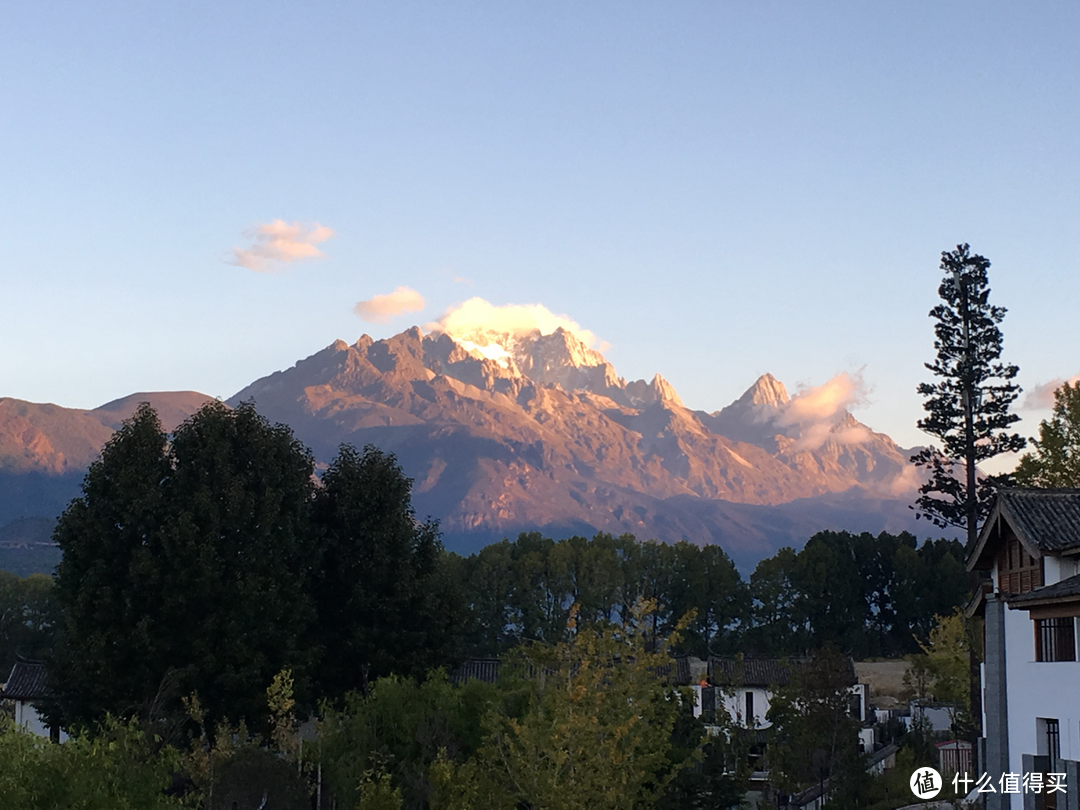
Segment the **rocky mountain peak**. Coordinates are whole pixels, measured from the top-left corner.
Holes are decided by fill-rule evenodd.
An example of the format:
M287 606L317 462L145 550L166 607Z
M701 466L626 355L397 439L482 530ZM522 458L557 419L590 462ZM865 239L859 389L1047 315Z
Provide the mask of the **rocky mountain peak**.
M657 401L663 402L682 407L684 407L681 399L671 384L657 372L650 384L655 394Z
M770 373L765 373L759 377L751 387L737 400L735 404L755 405L759 406L763 405L778 408L790 402L790 398L784 384Z

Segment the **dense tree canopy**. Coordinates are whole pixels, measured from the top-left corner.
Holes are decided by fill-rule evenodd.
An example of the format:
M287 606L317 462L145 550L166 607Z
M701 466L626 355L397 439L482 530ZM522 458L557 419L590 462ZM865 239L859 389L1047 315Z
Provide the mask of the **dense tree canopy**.
M683 704L677 688L658 675L670 664L669 647L673 639L652 637L647 603L640 602L624 624L577 624L576 610L571 612L568 638L553 647L538 644L524 649L521 676L526 684L524 711L508 711L506 702L487 715L487 741L475 757L484 807L613 810L651 807L684 762L671 760L672 734Z
M1073 383L1065 382L1055 391L1053 412L1051 418L1040 423L1039 438L1031 440L1036 450L1022 457L1015 473L1016 482L1024 486L1035 487L1080 487L1080 382Z
M751 577L750 592L754 599L754 614L740 647L760 655L802 654L830 643L858 658L898 656L919 651L918 640L926 640L934 613L949 613L967 598L968 585L962 561L964 552L958 542L946 540L928 541L919 546L911 534L854 535L846 532L821 532L812 537L799 553L787 548L759 563Z
M64 720L91 721L108 711L120 715L148 712L155 704L196 690L212 717L261 715L261 690L284 665L305 674L314 662L305 632L316 617L306 584L313 561L306 522L313 489L311 456L284 426L271 426L247 404L233 410L213 402L179 427L169 443L152 409L145 406L114 436L87 474L82 497L75 500L60 519L55 535L64 553L57 580L58 596L64 612L61 641L50 664L51 682Z
M64 612L60 638L50 662L55 717L67 723L96 721L108 712L122 716L155 714L177 705L180 697L196 691L209 720L262 717L265 687L282 668L293 671L298 697L312 707L318 698L337 698L391 672L418 677L434 666L453 664L463 632L464 608L433 523L418 523L411 507L411 485L394 458L373 448L342 447L320 484L315 480L313 456L285 426L268 424L249 403L234 409L211 402L166 437L152 409L144 405L115 435L86 475L82 496L71 503L55 532L64 554L57 581L57 597Z
M88 810L179 810L191 806L164 793L172 781L180 759L176 750L167 747L162 749L134 723L123 724L111 719L95 736L79 734L59 746L16 729L8 716L0 715L0 806L8 810L54 810L58 808L78 808Z
M768 717L771 723L767 753L771 769L771 780L785 792L792 793L824 780L830 779L838 807L857 807L856 797L867 780L865 765L858 746L859 721L850 714L852 673L846 657L834 647L828 646L818 651L793 674L790 684L778 689L772 699Z
M443 554L435 522L417 523L411 504L411 481L404 476L394 457L369 446L362 451L344 445L323 477L323 486L316 492L312 522L321 555L311 588L319 619L314 631L324 654L315 682L319 696L341 700L349 690L364 688L369 681L393 674L421 677L432 667L456 661L465 618L455 584L442 569Z
M388 675L422 677L435 666L453 667L465 655L500 655L525 641L556 645L574 639L569 612L597 627L627 627L639 598L656 603L643 631L658 639L671 635L686 615L679 651L703 657L720 654L800 655L829 643L856 657L917 653L935 615L951 614L967 594L959 543L942 540L917 544L912 535L818 533L798 552L788 548L761 562L746 583L721 547L637 542L632 536L550 539L533 532L493 545L466 559L444 553L434 523L417 521L411 505L411 485L392 455L344 447L318 483L311 455L285 427L269 425L249 404L233 410L213 402L166 436L150 407L141 407L108 444L55 530L64 554L55 589L63 617L50 663L54 718L65 723L98 721L106 715L157 717L196 691L209 720L265 717L263 691L280 669L292 670L299 702L309 708L324 697L341 705L347 694ZM45 625L25 612L6 632Z

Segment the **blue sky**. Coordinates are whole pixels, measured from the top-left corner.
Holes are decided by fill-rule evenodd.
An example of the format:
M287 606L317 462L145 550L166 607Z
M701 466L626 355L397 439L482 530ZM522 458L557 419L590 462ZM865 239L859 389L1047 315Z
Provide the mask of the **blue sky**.
M339 339L390 335L476 295L498 305L539 303L572 319L610 345L605 354L628 379L664 373L691 408L720 409L768 370L794 389L860 370L868 392L856 416L905 445L920 443L918 383L933 352L929 310L936 302L939 253L965 240L990 259L994 302L1006 306L1006 359L1019 364L1025 388L1079 373L1080 252L1080 7L1073 3L924 2L480 3L16 3L6 5L0 47L0 395L88 408L135 391L193 389L222 397ZM256 272L230 262L251 245L250 229L276 221L333 229L315 257ZM401 286L418 291L426 307L383 323L362 322L353 306ZM1030 434L1047 411L1027 410L1023 429Z

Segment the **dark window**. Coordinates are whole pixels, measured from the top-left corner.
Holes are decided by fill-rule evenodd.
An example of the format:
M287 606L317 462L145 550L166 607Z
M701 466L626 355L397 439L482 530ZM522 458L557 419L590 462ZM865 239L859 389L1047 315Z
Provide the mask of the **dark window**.
M1044 662L1069 661L1076 661L1075 632L1075 625L1073 617L1035 619L1036 637L1036 660Z
M702 709L703 713L708 713L713 716L716 711L716 687L702 687Z
M1059 721L1056 719L1046 719L1047 754L1049 761L1049 771L1056 771L1060 758L1060 740Z
M754 705L754 695L752 691L748 690L745 695L746 711L746 726L751 727L755 726Z

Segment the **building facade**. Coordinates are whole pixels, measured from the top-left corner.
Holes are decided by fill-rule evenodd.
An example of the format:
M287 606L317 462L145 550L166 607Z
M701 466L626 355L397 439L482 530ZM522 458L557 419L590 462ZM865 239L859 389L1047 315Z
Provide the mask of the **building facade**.
M981 667L983 706L980 770L988 775L995 792L982 794L990 810L1080 810L1080 657L1077 646L1077 623L1080 618L1080 490L1011 490L1000 490L974 547L968 549L967 568L988 576L968 611L984 619L984 661ZM1018 775L1018 789L1014 791L1009 775Z

